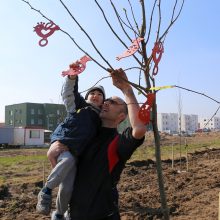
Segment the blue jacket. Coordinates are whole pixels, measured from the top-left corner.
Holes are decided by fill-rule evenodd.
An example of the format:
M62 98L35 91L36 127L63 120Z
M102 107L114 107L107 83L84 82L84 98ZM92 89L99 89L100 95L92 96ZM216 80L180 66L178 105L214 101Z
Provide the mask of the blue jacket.
M61 93L67 112L67 116L63 122L59 124L51 136L51 144L57 140L66 145L72 153L76 156L81 155L84 149L88 144L97 134L101 125L101 121L99 115L100 110L97 108L86 102L84 98L79 94L78 89L78 76L75 80L71 80L67 76L64 84Z

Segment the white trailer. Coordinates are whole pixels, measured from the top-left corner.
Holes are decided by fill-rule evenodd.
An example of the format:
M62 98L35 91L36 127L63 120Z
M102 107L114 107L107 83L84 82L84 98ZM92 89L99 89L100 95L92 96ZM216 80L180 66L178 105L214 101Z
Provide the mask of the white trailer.
M44 129L38 128L33 128L13 127L0 127L0 146L40 146L44 145Z

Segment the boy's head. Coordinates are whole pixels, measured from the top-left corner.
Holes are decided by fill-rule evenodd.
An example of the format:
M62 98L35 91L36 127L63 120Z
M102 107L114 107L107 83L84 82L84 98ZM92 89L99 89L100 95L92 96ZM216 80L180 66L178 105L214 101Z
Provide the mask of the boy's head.
M105 99L105 91L103 87L104 86L99 85L97 86L91 87L87 92L85 96L85 100L86 100L90 103L96 105L94 106L100 107L103 103Z

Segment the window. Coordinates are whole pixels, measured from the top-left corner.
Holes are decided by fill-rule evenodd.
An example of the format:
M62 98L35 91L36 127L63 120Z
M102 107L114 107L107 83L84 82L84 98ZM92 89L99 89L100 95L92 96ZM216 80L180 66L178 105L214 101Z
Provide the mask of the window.
M34 125L34 119L31 119L31 125Z
M34 115L35 113L34 109L31 109L31 115Z
M43 123L42 119L38 119L38 124L40 125L44 124Z
M61 110L57 109L57 115L60 115L60 111Z
M38 109L38 115L41 115L42 113L41 109Z
M40 138L40 131L38 130L30 130L30 136L28 137L33 138Z
M9 115L12 116L13 115L13 111L11 110L9 110Z

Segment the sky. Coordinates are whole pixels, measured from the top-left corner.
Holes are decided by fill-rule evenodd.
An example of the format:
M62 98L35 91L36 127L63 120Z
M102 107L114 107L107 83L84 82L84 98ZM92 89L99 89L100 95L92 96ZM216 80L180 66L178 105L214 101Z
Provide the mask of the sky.
M45 103L54 103L63 104L60 94L61 88L65 78L61 76L62 70L67 70L70 63L81 58L85 54L73 42L70 37L60 31L56 31L53 35L48 38L48 44L44 47L40 47L38 43L41 38L33 31L38 22L49 22L37 12L33 10L24 2L20 0L0 0L0 22L1 26L0 49L0 123L5 121L5 106L24 102ZM220 18L220 0L209 1L199 0L186 0L181 15L169 31L164 42L164 52L160 61L158 73L155 77L156 86L176 85L202 93L220 102L220 69L219 65L220 57L220 28L219 24ZM120 55L125 49L112 33L106 24L100 11L94 1L86 0L63 0L72 14L86 31L99 51L112 67L124 69L137 66L137 63L132 56L117 61L116 56ZM162 90L157 93L157 102L158 112L171 113L177 113L181 110L182 114L196 114L200 117L211 117L216 111L220 104L213 101L204 96L180 89L175 88ZM50 0L28 0L31 5L45 15L69 34L77 43L86 52L105 68L110 67L96 52L90 41L69 15L60 1ZM108 76L107 72L93 61L87 63L86 70L79 75L79 91L83 91L94 85L98 80L103 79L98 83L105 87L107 96L117 95L123 97L122 93L113 86L110 78L102 78ZM129 46L129 41L122 31L109 1L99 1L108 19L120 37ZM161 28L161 34L169 24L172 13L172 7L175 1L162 1L161 10L162 21ZM113 0L122 18L126 21L123 10L125 7L131 18L131 14L127 0L119 1ZM136 68L126 72L130 81L138 83L139 72ZM141 24L139 0L132 2L136 21ZM157 31L152 28L151 37L147 49L150 55ZM153 1L146 1L146 12L148 25ZM145 102L146 98L135 91L139 102ZM132 39L135 38L134 34L128 31ZM143 76L141 83L145 86ZM157 25L156 19L152 25ZM215 115L220 117L220 112Z

